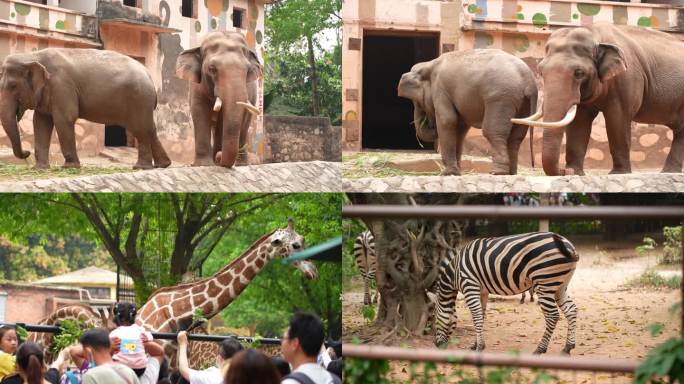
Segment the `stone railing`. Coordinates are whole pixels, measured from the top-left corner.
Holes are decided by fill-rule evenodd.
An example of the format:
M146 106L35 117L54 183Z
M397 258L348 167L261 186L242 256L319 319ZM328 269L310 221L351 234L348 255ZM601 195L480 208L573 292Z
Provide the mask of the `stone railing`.
M94 44L97 34L97 22L95 15L87 15L77 11L38 4L26 1L16 0L0 0L0 31L58 40L91 40Z
M340 142L341 138L341 127L331 126L329 118L319 117L288 116L265 116L264 122L265 144L266 142L265 162L278 162L311 161L317 160L339 162L341 158Z

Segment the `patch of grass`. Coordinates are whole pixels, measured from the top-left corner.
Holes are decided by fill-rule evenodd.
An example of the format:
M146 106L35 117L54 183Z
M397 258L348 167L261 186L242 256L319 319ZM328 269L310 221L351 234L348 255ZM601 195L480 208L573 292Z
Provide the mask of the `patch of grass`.
M30 166L13 164L0 163L0 181L25 181L43 179L62 178L119 173L135 171L130 166L122 167L105 167L83 166L80 168L63 168L59 166L54 166L49 169L36 169Z
M648 269L638 277L631 280L626 283L626 286L632 288L642 288L646 287L657 288L680 289L682 282L682 277L677 275L667 278L663 277L654 270Z

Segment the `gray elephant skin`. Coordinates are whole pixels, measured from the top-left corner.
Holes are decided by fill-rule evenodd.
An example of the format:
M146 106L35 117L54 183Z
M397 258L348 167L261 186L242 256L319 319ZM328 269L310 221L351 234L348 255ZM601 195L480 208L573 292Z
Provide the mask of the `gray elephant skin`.
M438 140L441 154L445 167L441 175L461 175L460 163L464 140L470 127L481 128L484 136L491 145L493 161L492 174L516 174L519 147L527 132L527 126L511 124L510 118L527 115L536 111L537 95L538 91L533 73L521 59L497 49L479 49L447 53L431 61L415 64L410 72L403 74L398 86L398 96L412 100L414 107L414 122L418 137L422 140L430 142Z
M543 144L543 167L546 175L573 174L584 174L584 162L593 121L600 111L604 114L610 151L613 164L611 173L631 173L630 154L631 122L666 125L673 130L673 144L661 172L682 172L684 154L684 42L663 32L644 28L598 23L591 27L563 28L552 33L547 41L545 57L539 64L544 89L543 120L547 122L569 120L564 129L545 129ZM560 149L564 132L566 135L566 168L562 171L559 166ZM528 124L540 125L540 119L533 121L526 120Z
M153 81L143 65L131 58L112 51L89 49L49 48L30 53L12 54L4 60L0 82L0 120L11 142L14 154L18 158L26 158L31 154L22 148L17 122L26 110L34 109L33 122L35 144L36 168L49 168L49 149L53 128L56 128L61 150L65 160L64 167L79 167L80 163L76 149L74 126L77 119L81 118L97 123L122 126L137 139L138 158L134 168L168 167L171 163L157 136L153 113L156 106L157 97Z
M182 52L177 59L177 76L190 82L190 104L195 136L195 166L216 165L231 167L236 163L241 164L247 163L246 143L248 131L253 116L260 111L255 107L257 94L256 82L261 72L261 66L255 52L249 49L242 34L235 32L215 32L207 35L200 46Z

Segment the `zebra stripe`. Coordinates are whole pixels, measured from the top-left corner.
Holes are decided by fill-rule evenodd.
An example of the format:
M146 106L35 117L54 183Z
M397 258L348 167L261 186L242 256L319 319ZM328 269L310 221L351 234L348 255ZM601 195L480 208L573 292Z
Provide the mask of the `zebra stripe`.
M566 342L563 352L568 354L575 346L575 339L577 310L575 304L567 294L566 290L579 259L574 247L567 239L554 233L538 232L502 237L476 239L466 244L455 253L449 251L449 256L441 262L437 285L438 297L436 312L436 345L443 346L448 343L455 314L455 303L458 290L462 292L473 319L477 335L473 349L480 351L484 349L483 326L488 294L515 295L527 291L533 287L546 321L545 332L534 353L543 353L547 351L549 341L559 318L559 307L568 321L568 330Z
M364 280L364 304L366 305L371 304L371 296L370 292L371 282L375 280L377 266L376 259L374 242L374 238L370 230L366 230L357 237L354 243L354 249L353 251L356 264ZM377 293L375 297L377 298Z

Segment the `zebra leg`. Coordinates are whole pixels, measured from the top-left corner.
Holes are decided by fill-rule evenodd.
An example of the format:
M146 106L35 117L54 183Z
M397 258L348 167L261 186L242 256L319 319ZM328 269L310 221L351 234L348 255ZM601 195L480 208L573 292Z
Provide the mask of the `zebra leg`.
M540 305L545 318L545 331L539 344L533 354L538 354L545 353L547 350L549 342L557 323L559 319L559 313L555 298L552 295L545 292L538 293L538 302Z
M369 285L370 285L369 277L365 274L363 278L364 280L364 305L368 305L371 304L371 298Z
M457 291L451 290L444 290L440 289L437 296L435 308L435 328L436 330L435 345L440 348L446 347L448 343L454 327L456 317L455 306L457 294Z
M481 300L481 293L475 290L471 290L464 293L466 303L471 313L476 332L476 340L471 349L478 351L484 350L485 346L483 335L483 325L484 321L483 316L483 310Z
M566 344L561 353L569 355L571 350L575 348L576 323L577 311L576 305L573 301L567 294L565 290L563 290L556 300L559 307L563 313L568 323L568 327Z
M488 297L489 293L487 291L483 290L482 290L480 294L480 304L481 302L483 321L487 320L486 319L486 312Z

